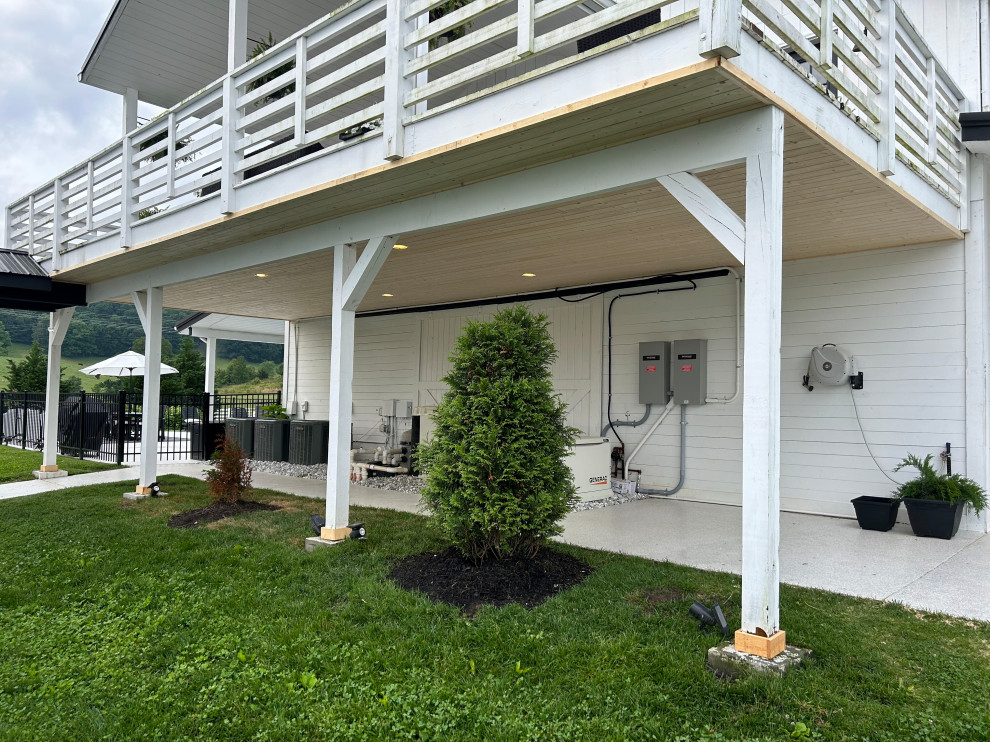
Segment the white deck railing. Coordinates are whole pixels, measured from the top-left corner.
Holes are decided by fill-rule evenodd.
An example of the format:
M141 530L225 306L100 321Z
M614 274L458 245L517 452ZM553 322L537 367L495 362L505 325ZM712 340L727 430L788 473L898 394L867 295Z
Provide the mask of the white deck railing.
M132 226L217 196L220 214L232 211L236 190L246 182L381 136L384 159L403 157L402 126L637 39L697 19L698 0L476 0L445 14L436 11L446 0L356 0L284 41L7 208L7 246L24 249L58 269L61 256L90 242L119 234L119 245L130 246ZM956 205L961 204L962 160L958 115L963 95L894 0L701 0L702 14L737 9L745 29L853 117L880 145L879 170L893 173L895 158L922 176Z

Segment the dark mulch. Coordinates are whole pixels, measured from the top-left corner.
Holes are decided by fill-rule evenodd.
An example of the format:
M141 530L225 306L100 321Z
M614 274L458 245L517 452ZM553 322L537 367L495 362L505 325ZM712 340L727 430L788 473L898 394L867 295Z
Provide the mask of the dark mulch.
M176 514L171 517L167 524L169 528L182 529L194 528L199 525L214 522L237 515L259 511L274 511L282 509L280 506L253 501L238 500L232 503L216 502L201 508Z
M593 568L575 557L549 549L541 549L533 560L489 560L478 567L467 561L456 548L451 547L440 553L423 553L404 558L396 562L390 574L391 579L404 589L425 592L431 599L461 608L465 615L472 616L485 604L501 606L517 602L527 608L533 608L559 592L579 584L591 574Z

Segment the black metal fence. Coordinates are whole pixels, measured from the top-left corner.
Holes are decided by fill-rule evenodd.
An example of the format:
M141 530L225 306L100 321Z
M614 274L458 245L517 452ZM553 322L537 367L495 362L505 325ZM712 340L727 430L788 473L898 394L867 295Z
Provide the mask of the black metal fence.
M142 394L122 391L117 393L103 394L88 393L60 394L58 449L61 455L119 463L137 460L141 452L144 415ZM160 460L201 460L209 458L218 438L223 436L223 423L229 417L260 417L264 406L281 403L281 392L262 394L224 395L194 394L162 394L158 410L158 456ZM44 440L45 395L41 393L0 392L0 420L2 424L2 444L41 450Z

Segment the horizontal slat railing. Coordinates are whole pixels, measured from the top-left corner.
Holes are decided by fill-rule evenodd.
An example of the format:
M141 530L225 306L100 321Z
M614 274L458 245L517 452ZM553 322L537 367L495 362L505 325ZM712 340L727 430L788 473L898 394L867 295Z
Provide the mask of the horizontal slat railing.
M59 268L61 255L101 239L113 247L131 245L133 227L219 195L217 211L231 214L243 184L366 141L380 139L385 160L403 157L402 130L406 125L609 50L696 20L701 7L706 17L741 18L744 29L796 70L878 141L878 170L892 174L896 162L915 171L957 205L963 200L963 156L958 116L964 96L895 0L431 0L354 0L273 47L7 208L5 242Z

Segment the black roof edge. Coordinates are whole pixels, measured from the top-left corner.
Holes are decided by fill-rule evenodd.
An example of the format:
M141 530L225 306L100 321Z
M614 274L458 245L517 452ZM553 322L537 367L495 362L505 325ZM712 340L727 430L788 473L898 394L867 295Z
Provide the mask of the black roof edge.
M986 141L990 140L990 112L984 112L964 112L959 115L963 141Z
M17 276L9 276L6 287L0 294L0 307L12 309L28 309L36 311L53 311L57 309L87 305L86 285L55 281L51 281L50 290L39 290L30 283L25 281L21 286L10 285ZM26 279L35 278L25 276Z
M174 330L179 334L212 314L209 312L197 312L182 320L182 321L175 325Z

